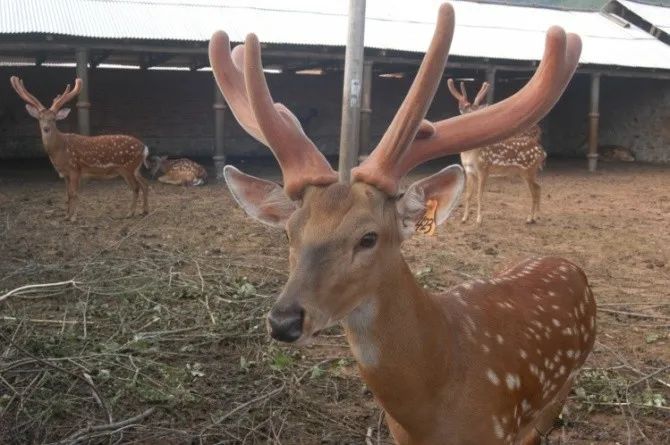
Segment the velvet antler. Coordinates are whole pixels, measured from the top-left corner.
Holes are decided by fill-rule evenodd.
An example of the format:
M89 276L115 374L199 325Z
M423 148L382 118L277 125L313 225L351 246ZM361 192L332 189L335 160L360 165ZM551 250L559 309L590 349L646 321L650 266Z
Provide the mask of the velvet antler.
M404 144L391 145L380 144L364 163L352 171L353 180L368 183L391 195L397 193L399 180L413 168L422 163L435 158L464 151L504 139L535 124L548 113L563 93L577 66L581 50L581 41L577 35L565 33L560 27L552 27L547 32L544 55L536 72L526 86L510 98L477 111L437 122L433 124L433 131L429 136L415 139L407 149ZM418 75L409 93L411 94L418 80L426 81ZM430 54L429 50L420 69L420 73ZM445 24L438 19L437 29Z
M23 81L19 78L15 76L10 76L10 82L12 86L19 96L27 103L33 106L39 110L43 110L46 109L42 103L25 88Z
M81 89L82 84L82 80L76 77L74 89L72 91L69 83L63 93L56 96L53 100L50 110L56 112L64 105L78 95ZM37 98L27 91L21 79L13 75L10 79L10 83L17 93L24 101L40 110L47 109Z
M248 34L244 45L237 46L231 53L229 38L224 32L218 31L212 36L209 46L209 58L217 83L233 113L240 124L249 134L270 148L280 165L284 181L284 191L292 199L299 199L307 185L327 185L337 181L337 175L322 154L304 132L297 118L282 103L274 103L267 85L262 66L260 44L255 34Z
M64 105L78 95L81 89L82 85L82 80L76 77L74 89L70 90L70 85L68 84L66 88L62 94L60 94L54 98L50 109L55 112L57 111Z

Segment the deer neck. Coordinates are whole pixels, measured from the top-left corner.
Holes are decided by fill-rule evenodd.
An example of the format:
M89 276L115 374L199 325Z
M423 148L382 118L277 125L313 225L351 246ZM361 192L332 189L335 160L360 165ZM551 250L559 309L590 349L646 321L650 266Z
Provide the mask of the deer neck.
M416 426L415 431L421 431L427 419L431 418L428 414L440 388L444 386L449 374L449 360L452 348L449 339L449 320L434 298L419 285L404 260L399 256L397 263L388 269L394 271L387 274L388 280L381 285L376 294L372 295L350 314L343 323L348 341L360 368L361 375L377 399L388 413L405 428Z
M51 132L47 133L42 132L42 140L44 148L55 169L61 177L67 177L68 155L66 148L67 143L66 136L55 127Z

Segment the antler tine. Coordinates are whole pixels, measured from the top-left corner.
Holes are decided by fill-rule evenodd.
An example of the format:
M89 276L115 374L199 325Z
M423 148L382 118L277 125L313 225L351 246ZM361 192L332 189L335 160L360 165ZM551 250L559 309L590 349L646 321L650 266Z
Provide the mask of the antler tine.
M372 184L383 190L396 190L399 179L390 173L399 162L412 143L432 101L442 76L448 55L454 28L454 9L449 3L443 3L439 9L435 29L432 40L410 89L394 118L378 145L367 159L359 166L352 170L352 179Z
M461 115L434 123L434 132L431 137L415 140L405 156L387 174L391 177L380 182L374 178L369 182L391 195L397 193L397 184L401 177L418 165L429 160L500 141L535 124L550 111L563 93L576 69L581 51L581 39L575 34L566 34L562 28L555 26L549 29L547 33L543 58L537 70L529 82L518 92L505 100L471 113Z
M466 88L465 89L465 84L462 80L459 84L460 89L461 93L467 102L468 101L469 101Z
M64 105L78 95L81 89L82 85L82 80L76 77L74 89L71 90L69 83L66 87L63 93L56 96L53 100L50 110L57 111Z
M231 53L229 37L224 31L217 31L212 36L209 46L209 58L217 84L233 114L244 130L257 140L267 146L269 145L259 128L248 100L242 69L244 65L244 45L239 45L234 48Z
M270 148L280 165L284 180L284 191L292 199L299 199L308 185L327 185L337 181L337 175L323 155L305 134L298 120L283 104L274 103L270 94L262 68L260 44L255 34L248 35L244 45L236 46L231 55L228 36L220 30L211 37L209 49L210 60L217 83L239 123L251 135Z
M453 79L449 78L447 81L447 85L449 90L453 97L457 99L459 106L461 109L466 107L470 104L467 97L467 93L465 91L463 82L460 83L461 91L460 93L456 88Z
M42 110L46 108L42 103L25 88L23 81L19 78L15 76L10 76L10 83L19 96L27 103L35 107L39 110Z
M485 98L490 86L487 82L483 82L481 87L474 100L473 105L478 106L480 105L482 100Z

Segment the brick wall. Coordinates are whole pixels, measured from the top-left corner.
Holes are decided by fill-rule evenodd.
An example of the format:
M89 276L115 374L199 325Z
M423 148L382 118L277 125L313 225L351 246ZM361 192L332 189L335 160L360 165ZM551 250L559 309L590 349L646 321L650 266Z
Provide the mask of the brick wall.
M147 143L152 153L206 157L213 155L214 118L212 106L214 93L213 77L209 72L107 70L90 71L91 123L92 134L126 133L138 137ZM639 160L670 163L670 81L603 78L601 98L601 143L623 145L631 148ZM74 68L2 67L0 73L0 110L0 158L28 158L44 156L37 124L26 112L21 101L11 88L7 80L11 74L21 76L30 90L47 105L75 76ZM320 149L328 155L336 155L339 145L342 81L341 74L330 74L322 76L268 75L268 81L275 100L284 103L299 115L307 115L312 107L318 111L318 115L312 118L306 130ZM577 76L553 111L543 122L543 144L551 156L584 157L586 149L589 101L589 76ZM372 145L381 137L409 87L410 79L373 78L371 134ZM226 149L229 156L261 156L269 154L265 148L247 135L227 111L225 125ZM438 119L458 114L456 104L447 91L446 86L442 84L427 117L431 119ZM522 86L525 81L522 76L498 83L495 99L505 98ZM61 131L76 131L76 110L60 125Z

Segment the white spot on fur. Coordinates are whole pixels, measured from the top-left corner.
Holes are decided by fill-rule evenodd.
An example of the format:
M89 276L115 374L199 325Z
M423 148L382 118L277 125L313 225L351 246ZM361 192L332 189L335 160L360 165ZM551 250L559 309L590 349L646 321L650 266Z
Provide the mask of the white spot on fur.
M486 370L486 375L489 380L492 383L497 386L498 385L500 384L500 380L496 373L491 369L490 368Z

